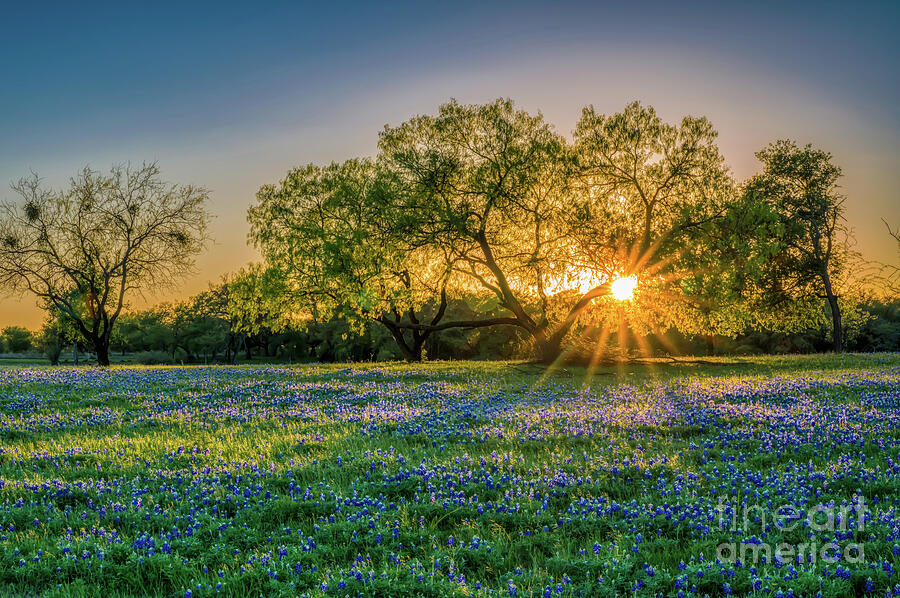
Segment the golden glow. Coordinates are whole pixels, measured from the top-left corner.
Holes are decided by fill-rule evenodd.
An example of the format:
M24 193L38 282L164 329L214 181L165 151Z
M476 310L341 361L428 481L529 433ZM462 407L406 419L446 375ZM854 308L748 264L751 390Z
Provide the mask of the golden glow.
M618 278L611 283L610 290L611 295L616 299L622 301L632 300L634 292L637 285L637 280L633 275L631 276Z
M584 268L574 268L567 272L563 279L549 286L548 291L553 294L567 290L573 290L577 291L583 295L591 291L601 284L603 278L592 270Z
M587 270L583 270L578 272L577 276L574 277L574 282L578 290L581 294L585 294L594 289L600 283L593 272Z

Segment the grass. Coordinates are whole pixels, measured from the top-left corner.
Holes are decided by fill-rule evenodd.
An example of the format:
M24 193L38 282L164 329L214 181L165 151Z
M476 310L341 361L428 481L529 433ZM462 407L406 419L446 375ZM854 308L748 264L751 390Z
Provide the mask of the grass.
M56 368L0 367L0 594L7 596L453 596L782 595L882 595L896 586L900 564L900 355L878 354L734 358L601 367L586 382L586 369L567 366L551 371L527 363L459 362L289 366ZM748 543L816 545L817 558L718 559ZM779 506L835 514L834 529L801 520L793 527L776 525ZM834 542L842 558L824 563L819 548ZM865 552L863 561L843 552L855 544Z

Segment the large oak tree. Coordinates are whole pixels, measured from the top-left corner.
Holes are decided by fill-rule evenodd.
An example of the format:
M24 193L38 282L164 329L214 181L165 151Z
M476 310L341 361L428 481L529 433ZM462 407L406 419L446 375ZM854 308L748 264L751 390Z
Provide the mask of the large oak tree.
M466 106L451 102L441 107L436 116L420 116L382 133L379 159L397 173L407 194L405 209L420 218L418 242L450 248L454 272L496 298L497 305L508 313L509 321L529 333L543 361L557 358L566 335L586 315L609 303L609 284L616 276L635 275L640 280L643 312L659 314L654 325L690 325L698 330L736 332L739 320L711 317L723 297L733 298L739 280L723 276L723 256L735 257L744 248L725 235L741 222L731 214L737 199L729 172L716 145L716 132L705 118L685 117L678 126L663 122L652 109L633 102L620 113L605 117L587 107L576 129L572 147L541 118L516 108L508 99L485 105Z

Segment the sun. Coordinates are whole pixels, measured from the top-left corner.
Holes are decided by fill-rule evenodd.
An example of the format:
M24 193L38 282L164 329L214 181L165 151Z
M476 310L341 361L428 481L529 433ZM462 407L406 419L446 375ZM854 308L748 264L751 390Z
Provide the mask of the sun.
M633 276L621 277L616 279L611 283L610 290L611 295L616 299L620 301L627 301L632 299L637 285L637 279Z

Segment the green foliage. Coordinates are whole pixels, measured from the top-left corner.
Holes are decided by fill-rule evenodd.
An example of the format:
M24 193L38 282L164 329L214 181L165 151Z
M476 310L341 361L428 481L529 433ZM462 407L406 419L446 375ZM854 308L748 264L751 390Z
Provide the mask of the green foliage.
M322 167L311 165L292 170L279 186L265 185L257 195L257 204L249 209L250 236L266 258L269 269L242 274L248 284L239 285L241 293L234 306L251 329L267 320L274 331L303 320L318 321L340 316L361 332L365 321L380 321L389 327L395 339L412 360L420 357L422 344L427 336L413 329L410 345L400 324L415 328L426 315L433 325L443 312L434 302L445 302L449 271L439 248L411 244L406 218L396 203L396 177L367 160L349 160L343 163ZM267 299L278 308L266 308L266 313L253 313Z
M142 351L134 354L133 358L133 362L137 364L148 365L156 365L169 364L173 363L172 355L165 351L155 350L157 351Z
M402 228L394 217L389 200L392 192L389 177L380 174L372 162L365 160L351 160L322 167L311 165L292 170L279 186L267 185L259 190L256 204L249 211L251 238L260 248L277 275L265 276L260 272L248 272L264 284L278 283L278 296L288 299L296 319L304 313L310 319L325 319L339 313L358 319L375 319L392 310L402 311L419 306L436 292L442 272L429 270L430 263L404 242ZM269 296L264 287L257 284L257 292Z
M23 353L29 351L33 346L34 340L30 331L25 328L17 326L7 326L0 334L0 351L12 353Z
M900 298L881 300L870 299L858 305L858 309L866 316L862 321L855 333L848 336L848 349L855 351L877 352L890 351L900 351Z
M568 248L560 227L569 183L570 159L564 139L539 115L533 115L517 108L511 100L500 100L484 105L461 105L454 100L440 107L436 116L420 116L380 134L378 162L397 174L402 191L401 204L413 242L419 246L433 246L446 252L455 274L454 279L467 289L492 292L500 302L511 302L510 291L524 301L540 303L548 291L568 275L565 258Z
M769 241L775 250L773 257L766 261L763 274L759 280L762 301L755 308L763 326L770 326L777 321L785 322L785 311L801 321L811 324L810 318L816 313L812 308L817 299L827 299L831 316L835 350L842 350L840 295L844 295L845 303L849 289L836 287L852 254L843 236L846 232L842 226L844 197L838 192L841 169L833 164L831 154L808 145L802 148L792 141L779 140L756 154L763 164L763 172L748 180L744 193L762 201L771 212L778 226Z
M283 330L289 327L301 327L304 322L302 316L294 311L291 302L291 290L284 273L273 267L265 268L254 264L240 271L225 281L224 285L227 289L227 298L225 309L234 329L249 334L258 334L266 330L273 331Z
M35 334L38 348L43 351L52 365L57 365L64 346L75 343L81 336L74 323L62 312L51 310L40 331Z
M716 144L717 133L706 118L686 117L677 125L662 122L653 109L634 102L610 117L585 108L570 145L538 114L531 114L502 99L482 105L443 104L435 115L418 116L380 133L378 159L296 168L278 185L263 186L249 212L251 237L286 284L279 292L291 312L304 311L314 320L340 315L349 319L382 321L405 351L409 332L414 346L421 346L431 333L456 327L517 326L545 359L554 357L573 328L617 326L623 316L637 332L659 331L675 326L692 333L737 335L750 321L747 290L771 255L763 240L779 224L756 195L739 196ZM623 305L609 299L609 284L617 275L636 274L641 289L633 304ZM446 317L447 300L474 296L483 308L460 320Z

